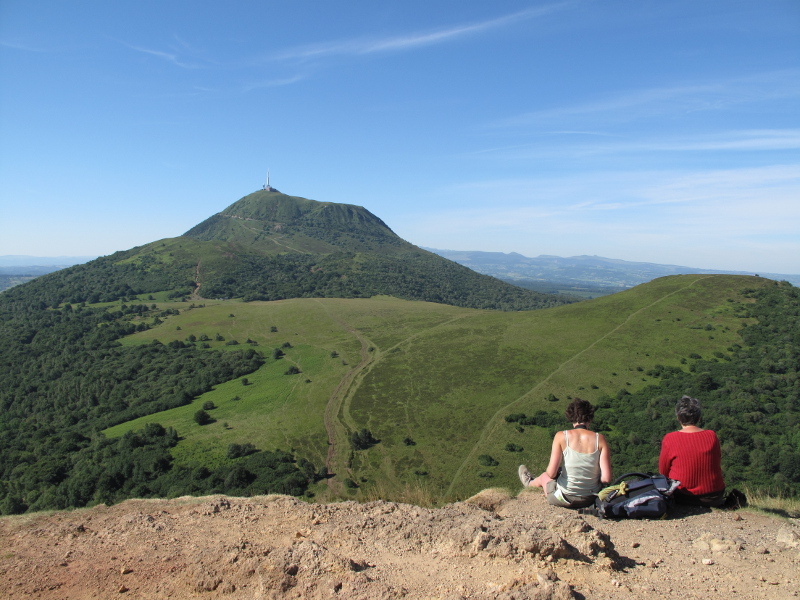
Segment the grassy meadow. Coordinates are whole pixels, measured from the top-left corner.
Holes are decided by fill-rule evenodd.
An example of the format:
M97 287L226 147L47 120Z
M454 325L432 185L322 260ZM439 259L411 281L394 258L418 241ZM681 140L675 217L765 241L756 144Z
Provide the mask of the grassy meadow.
M248 442L263 450L289 449L320 467L328 461L334 480L314 486L318 498L401 499L413 492L440 502L465 498L486 487L518 487L517 464L526 463L533 470L543 469L549 456L550 434L542 428L526 427L522 433L503 419L509 413L563 410L573 396L593 401L624 389L633 391L653 382L645 373L657 364L687 368L686 360L692 352L703 356L722 352L739 340L738 331L744 320L734 315L735 303L742 301L741 290L764 281L740 276L681 275L662 278L621 293L556 308L523 312L485 311L383 297L367 299L297 299L272 302L202 301L203 307L188 309L188 304L159 302L159 308L178 307L182 314L167 317L159 326L124 339L126 345L209 337L209 347L234 350L250 348L248 338L268 359L256 373L218 386L188 405L125 423L105 432L113 437L152 421L176 428L182 439L173 452L177 464L225 465L228 444ZM368 428L380 442L367 450L351 451L349 435L362 428ZM207 411L216 421L200 427L192 417L209 400L218 408ZM477 459L488 454L499 464L486 468ZM272 360L272 349L286 345L283 359ZM300 374L284 374L292 364L300 368ZM523 450L505 450L510 442ZM350 478L359 488L342 485Z

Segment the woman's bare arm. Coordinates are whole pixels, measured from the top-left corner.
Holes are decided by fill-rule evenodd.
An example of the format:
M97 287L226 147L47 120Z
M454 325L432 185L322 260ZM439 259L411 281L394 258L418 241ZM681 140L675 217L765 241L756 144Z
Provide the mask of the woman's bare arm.
M551 455L548 467L545 472L551 479L555 479L560 465L565 446L564 435L562 431L558 431L554 437L551 450Z
M612 481L613 477L611 463L610 449L606 440L602 434L599 437L600 459L599 461L601 474L600 477L602 484L607 485Z

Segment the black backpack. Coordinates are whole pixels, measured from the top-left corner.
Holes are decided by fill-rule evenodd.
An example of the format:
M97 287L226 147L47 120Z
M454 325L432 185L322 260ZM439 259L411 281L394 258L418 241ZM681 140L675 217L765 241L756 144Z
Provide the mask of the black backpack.
M609 486L600 491L595 500L595 505L581 510L582 514L592 514L601 518L635 518L656 519L664 517L668 508L673 504L672 494L678 486L679 482L671 480L660 474L654 475L634 472L620 476Z

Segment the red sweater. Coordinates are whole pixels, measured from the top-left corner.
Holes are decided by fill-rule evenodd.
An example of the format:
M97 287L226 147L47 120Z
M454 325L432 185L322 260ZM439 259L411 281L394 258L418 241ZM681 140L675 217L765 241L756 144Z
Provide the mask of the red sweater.
M725 490L725 485L721 468L721 452L719 442L714 431L704 430L699 432L689 433L678 431L667 434L662 442L659 464L659 472L667 477L681 482L680 488L695 495L702 495Z

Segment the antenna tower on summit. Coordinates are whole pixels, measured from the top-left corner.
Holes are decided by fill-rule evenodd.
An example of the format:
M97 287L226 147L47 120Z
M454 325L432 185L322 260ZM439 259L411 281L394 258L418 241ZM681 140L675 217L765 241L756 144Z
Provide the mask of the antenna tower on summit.
M277 191L275 188L271 187L270 182L270 172L268 168L266 184L264 185L262 189L266 191Z

